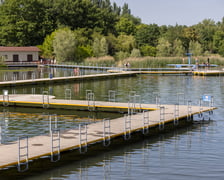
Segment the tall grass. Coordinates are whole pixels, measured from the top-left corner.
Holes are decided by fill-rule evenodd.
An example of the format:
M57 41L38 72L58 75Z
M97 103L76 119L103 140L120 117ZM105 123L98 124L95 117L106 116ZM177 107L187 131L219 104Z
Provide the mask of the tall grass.
M128 63L128 61L132 68L152 68L167 67L167 64L188 64L188 57L148 57L142 57L138 58L127 58L123 60L121 60L117 62L117 66L122 67L127 63ZM211 57L197 57L198 60L200 64L207 63L208 58L209 58L210 65L211 64L215 64L223 66L224 64L224 59L223 57L215 56L209 56ZM193 57L191 59L191 64L195 64L196 63L196 59L197 58Z
M126 63L127 63L128 61L132 68L151 68L166 67L168 63L169 64L180 64L182 63L182 59L177 57L141 57L139 58L129 58L122 60L118 62L118 66L121 67Z
M99 66L114 66L115 62L115 61L114 57L110 56L103 56L105 57L100 57L96 58L96 57L87 58L83 61L84 65Z

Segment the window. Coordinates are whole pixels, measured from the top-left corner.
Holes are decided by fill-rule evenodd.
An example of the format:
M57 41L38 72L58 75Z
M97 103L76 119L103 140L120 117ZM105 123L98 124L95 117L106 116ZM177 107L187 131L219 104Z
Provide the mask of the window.
M27 57L27 61L30 61L28 62L33 61L33 55L32 54L28 54Z
M19 60L19 55L18 54L14 54L13 57L13 62L18 62Z

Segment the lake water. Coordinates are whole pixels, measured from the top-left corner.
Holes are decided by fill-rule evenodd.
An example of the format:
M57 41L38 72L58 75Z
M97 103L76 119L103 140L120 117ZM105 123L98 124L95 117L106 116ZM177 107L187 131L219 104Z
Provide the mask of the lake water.
M108 80L96 80L89 82L72 83L44 86L37 86L15 87L9 90L10 93L34 93L41 94L43 90L47 90L57 98L64 99L65 89L70 89L72 93L72 99L85 99L87 89L94 92L97 100L108 100L108 90L116 91L116 101L127 102L130 91L135 91L141 98L143 103L155 103L155 97L157 93L161 98L161 103L166 104L173 104L178 101L183 104L190 100L197 105L202 94L208 94L214 96L214 105L219 108L213 112L212 121L201 123L196 123L189 127L146 139L133 144L122 146L100 155L83 160L74 162L50 171L44 172L37 176L26 178L32 180L71 180L78 179L82 180L109 179L118 179L122 180L131 179L162 179L166 180L211 179L223 179L224 175L223 167L224 163L224 113L223 109L224 105L224 81L223 77L202 77L180 76L160 76L140 75L136 77L119 78ZM36 118L30 118L29 123L32 127L33 122L38 120L37 115L32 115ZM112 114L101 115L101 118L109 116L113 118ZM14 120L18 119L22 117L17 115ZM75 117L76 113L70 113ZM70 114L66 113L63 118ZM199 119L196 115L194 119ZM71 119L70 123L74 123ZM27 130L23 129L24 133ZM23 125L27 123L24 121Z

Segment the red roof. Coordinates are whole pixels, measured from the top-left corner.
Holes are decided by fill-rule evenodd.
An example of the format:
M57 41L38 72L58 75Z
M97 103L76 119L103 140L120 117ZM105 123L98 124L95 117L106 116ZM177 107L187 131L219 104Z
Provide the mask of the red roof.
M39 48L34 46L26 47L6 47L0 46L0 52L37 52L41 50Z

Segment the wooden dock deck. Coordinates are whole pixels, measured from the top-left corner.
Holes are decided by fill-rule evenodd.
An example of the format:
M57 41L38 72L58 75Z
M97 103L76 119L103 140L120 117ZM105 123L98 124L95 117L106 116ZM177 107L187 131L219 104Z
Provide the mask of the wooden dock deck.
M175 109L176 109L175 105L160 105L159 107L155 104L141 104L141 110L148 110L149 116L145 115L146 112L142 112L115 119L102 121L87 125L86 128L85 140L83 141L81 136L84 130L76 128L62 132L60 132L58 142L58 150L53 149L54 137L56 135L44 135L28 138L28 149L27 162L35 159L39 159L43 157L51 157L60 153L72 150L81 150L90 147L94 144L110 141L112 143L113 139L120 137L126 137L127 139L131 138L131 134L151 128L159 128L161 127L166 129L169 123L173 123L178 126L178 122L183 120L187 121L187 117L191 117L195 114L199 114L203 112L210 111L216 108L211 107L206 107L192 106L178 105L177 116ZM0 151L1 155L0 160L0 167L2 170L6 168L15 168L17 164L26 161L24 155L18 162L18 142L13 142L10 144L0 144ZM29 104L29 106L35 105L38 103L43 104L41 97L43 95L10 95L9 102L15 105L21 104ZM96 101L95 106L99 108L124 109L128 110L129 103L107 102ZM50 98L50 106L54 103L70 106L82 106L88 107L87 101L65 100L54 99L52 95ZM27 140L23 139L20 143L25 144ZM106 121L111 123L105 126ZM137 111L140 108L136 108Z

